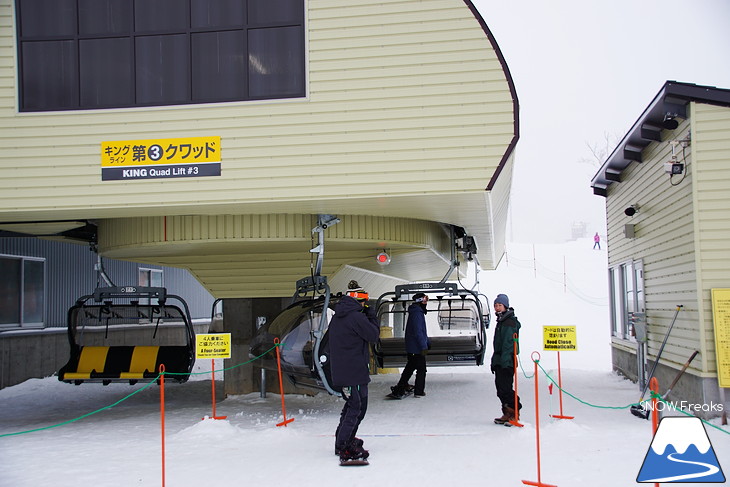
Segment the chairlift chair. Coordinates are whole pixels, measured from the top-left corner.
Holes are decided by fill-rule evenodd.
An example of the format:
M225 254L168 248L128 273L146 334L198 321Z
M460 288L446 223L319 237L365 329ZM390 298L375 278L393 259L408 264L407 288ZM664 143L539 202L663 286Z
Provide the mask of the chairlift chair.
M325 391L335 395L340 394L331 383L327 332L329 321L334 314L333 307L341 300L341 295L332 296L326 278L322 276L312 276L297 280L294 302L272 320L261 327L251 342L249 354L251 358L261 357L257 364L266 370L277 371L276 351L272 349L277 338L280 343L280 358L282 373L294 385Z
M157 378L159 374L160 365L164 364L167 379L179 382L187 382L195 361L195 334L187 304L181 297L167 293L165 288L128 286L98 288L91 294L80 297L69 310L67 319L70 356L68 361L58 372L58 380L78 385L85 382L100 382L106 385L113 382L127 382L133 384L140 380ZM179 305L169 304L170 298L178 301Z
M455 283L441 282L437 283L415 283L397 286L394 292L387 292L379 297L376 306L378 319L381 325L381 341L372 348L378 366L382 368L403 367L407 361L407 354L405 348L405 325L407 321L407 311L415 293L425 293L428 297L426 320L431 347L428 353L428 366L441 366L483 365L486 348L486 330L489 325L489 308L482 302L481 295L471 290L460 288Z

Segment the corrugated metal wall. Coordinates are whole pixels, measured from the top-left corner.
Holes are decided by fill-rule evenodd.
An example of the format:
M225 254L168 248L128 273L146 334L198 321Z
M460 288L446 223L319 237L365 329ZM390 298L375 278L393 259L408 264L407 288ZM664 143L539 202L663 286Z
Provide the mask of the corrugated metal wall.
M46 258L46 293L45 311L47 327L66 327L67 311L80 296L92 293L97 285L97 273L94 269L96 262L96 255L85 245L31 238L0 238L0 254L30 257ZM164 284L169 293L178 295L186 301L194 319L210 318L213 297L185 270L176 268L150 265L111 259L104 259L103 264L107 274L116 285L137 285L139 268L163 269Z

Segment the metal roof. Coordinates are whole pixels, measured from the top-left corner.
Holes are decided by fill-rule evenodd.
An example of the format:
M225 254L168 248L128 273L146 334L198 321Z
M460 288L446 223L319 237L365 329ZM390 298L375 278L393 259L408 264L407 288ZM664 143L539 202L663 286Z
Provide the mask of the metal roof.
M642 150L652 142L661 140L661 130L672 129L671 120L675 118L687 119L687 105L692 101L709 104L724 106L730 106L730 90L713 87L673 81L667 81L631 128L606 160L592 180L591 185L595 195L607 196L607 187L614 182L620 182L620 176L622 171L633 162L642 162Z

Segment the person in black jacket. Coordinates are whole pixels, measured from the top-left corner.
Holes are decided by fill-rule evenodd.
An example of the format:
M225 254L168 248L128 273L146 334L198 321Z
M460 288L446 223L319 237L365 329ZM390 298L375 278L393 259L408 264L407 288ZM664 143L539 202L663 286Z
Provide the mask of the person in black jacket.
M350 289L335 306L335 313L330 322L328 330L332 378L333 385L341 390L345 401L335 435L335 453L339 455L341 461L365 459L369 456L368 450L364 450L362 440L355 436L367 410L368 401L369 365L369 343L375 343L379 338L379 325L373 310L367 306L368 294L358 287Z
M398 397L404 396L409 386L408 382L415 370L416 376L414 390L414 397L420 397L425 396L426 356L432 345L428 336L425 317L427 310L428 295L422 293L416 293L413 297L413 302L408 309L408 317L405 330L405 342L407 357L407 362L397 385L391 388L393 396Z
M515 392L513 388L513 380L515 368L514 341L515 333L519 339L519 332L521 325L514 313L514 309L509 306L509 297L504 294L498 294L494 302L494 308L497 319L493 341L494 351L491 360L491 370L495 377L496 393L502 404L502 416L493 420L500 425L515 419ZM518 396L518 409L523 408Z

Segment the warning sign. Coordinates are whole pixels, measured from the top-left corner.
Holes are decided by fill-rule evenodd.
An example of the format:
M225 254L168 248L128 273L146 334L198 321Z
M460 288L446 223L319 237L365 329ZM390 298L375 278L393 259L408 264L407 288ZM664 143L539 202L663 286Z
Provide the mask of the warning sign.
M726 388L730 387L730 289L712 289L711 292L713 315L713 320L715 339L715 346L717 365L718 381L720 387Z
M544 351L577 351L577 337L576 326L543 326L543 333Z
M224 359L231 358L231 333L218 333L216 334L200 334L196 335L196 358Z

